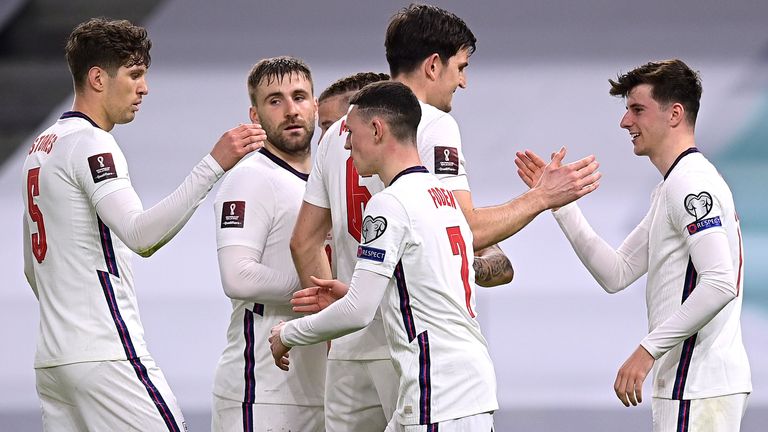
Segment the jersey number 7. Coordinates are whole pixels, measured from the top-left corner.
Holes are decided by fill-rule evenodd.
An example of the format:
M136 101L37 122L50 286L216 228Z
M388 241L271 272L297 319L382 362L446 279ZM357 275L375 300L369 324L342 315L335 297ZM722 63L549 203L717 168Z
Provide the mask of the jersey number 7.
M469 273L468 260L466 250L466 245L460 230L460 226L455 226L446 228L453 255L460 255L462 260L461 269L461 276L465 293L466 306L471 317L474 319L475 315L471 307L472 287L468 279Z
M37 227L37 233L31 233L31 239L32 251L38 263L42 263L46 255L47 249L47 243L43 215L39 208L34 202L34 197L39 195L39 175L40 167L29 169L27 179L27 187L28 209L29 215L32 221L36 223Z

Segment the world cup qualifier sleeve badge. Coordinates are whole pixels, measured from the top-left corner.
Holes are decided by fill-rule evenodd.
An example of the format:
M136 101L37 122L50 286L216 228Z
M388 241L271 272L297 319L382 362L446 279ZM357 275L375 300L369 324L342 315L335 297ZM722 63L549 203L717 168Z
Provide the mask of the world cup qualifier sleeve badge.
M458 175L459 171L459 165L458 148L453 147L434 146L434 174L440 175L441 174L447 174Z
M686 226L689 236L710 228L722 226L720 216L714 216L707 218L705 217L712 211L713 205L713 199L710 193L703 191L697 194L688 194L684 199L684 205L686 212L695 218L695 221Z

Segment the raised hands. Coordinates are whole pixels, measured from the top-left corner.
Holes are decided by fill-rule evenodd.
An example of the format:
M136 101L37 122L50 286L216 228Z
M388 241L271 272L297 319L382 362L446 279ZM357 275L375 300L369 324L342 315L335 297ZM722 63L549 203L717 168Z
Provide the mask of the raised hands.
M563 165L562 162L566 154L566 148L562 147L558 152L552 153L551 162L548 164L533 151L517 152L515 162L518 168L518 174L525 184L531 188L540 190L547 208L556 209L576 200L598 188L601 174L597 169L599 165L594 156L592 155L571 163Z
M330 280L318 279L311 275L310 279L316 286L303 289L294 293L291 302L294 312L303 313L315 313L326 308L332 303L341 298L347 293L349 287L337 280Z
M261 125L255 124L243 124L235 128L231 129L224 133L214 146L210 153L224 171L227 171L236 165L244 156L253 151L262 147L266 137L266 132L262 129Z

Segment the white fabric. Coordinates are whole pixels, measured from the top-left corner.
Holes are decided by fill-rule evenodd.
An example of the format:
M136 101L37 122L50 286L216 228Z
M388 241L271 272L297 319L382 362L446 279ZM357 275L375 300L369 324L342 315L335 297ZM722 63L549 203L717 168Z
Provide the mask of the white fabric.
M348 150L344 149L347 134L343 127L346 116L330 127L319 144L312 171L303 200L316 206L330 209L332 217L332 233L334 248L334 260L337 280L349 284L356 261L363 211L371 196L382 190L384 186L377 176L363 178L357 175ZM422 116L417 132L417 144L422 162L430 172L435 173L435 168L440 168L445 161L445 150L455 153L458 162L455 174L445 173L437 175L449 190L469 190L458 126L453 116L421 102ZM389 358L381 317L377 314L374 321L364 329L334 341L328 359L353 360L369 360ZM435 160L435 147L441 147L442 159Z
M603 287L611 293L622 289L647 271L646 301L650 333L641 343L657 360L654 366L654 396L659 398L697 399L751 391L750 367L741 339L740 319L743 277L743 254L739 224L730 190L713 166L698 152L683 157L653 192L650 211L616 252L593 232L574 203L554 212L555 217L582 261ZM708 210L702 211L700 204L709 200Z
M131 250L144 257L151 255L174 237L189 219L215 183L225 173L211 155L206 155L204 159L194 167L183 183L171 194L149 209L145 210L136 192L131 188L120 189L106 196L97 202L96 207L97 213L106 224Z
M176 232L221 174L221 169L207 157L193 171L176 191L152 209L142 212L138 198L132 201L130 216L123 213L126 209L120 197L135 196L130 182L126 160L113 137L83 118L62 118L37 138L24 164L23 172L22 195L25 206L25 272L40 302L40 330L35 361L36 369L78 362L127 359L148 356L136 302L131 264L132 252L119 236L132 243L136 251L146 247L142 252L156 250ZM103 224L96 209L104 213ZM119 201L118 209L109 207Z
M40 368L35 371L38 392L41 402L43 430L53 432L108 431L112 430L141 432L175 430L167 424L175 425L178 431L187 431L181 410L162 373L151 357L131 360L74 363L50 368ZM143 366L141 381L137 376L136 368ZM151 385L154 397L150 397L147 385Z
M683 431L690 432L739 432L741 428L741 422L747 406L748 396L745 392L723 396L683 401L657 398L653 398L652 404L653 420L653 432ZM687 407L683 403L687 401Z
M245 431L249 430L244 425L244 416L250 415L252 431L257 432L265 431L276 432L325 432L323 407L273 404L250 404L250 407L244 406L242 402L225 399L214 395L213 400L212 420L211 427L212 432L224 432Z
M331 360L327 361L325 411L327 432L382 432L391 418L397 401L399 378L390 359L384 360Z
M290 346L331 335L345 326L348 330L366 323L359 316L371 319L366 297L380 296L380 279L373 278L369 273L376 273L389 279L384 300L381 304L386 333L395 368L400 376L400 387L396 415L397 421L402 425L427 424L497 410L495 374L480 327L474 317L474 272L468 262L467 246L471 248L472 234L452 194L432 175L425 173L410 173L399 178L388 188L373 197L366 208L365 217L371 219L364 227L358 262L349 292L344 298L320 313L287 323L282 334L283 342ZM386 219L385 229L375 238L373 222ZM449 199L441 201L434 199L437 190Z
M293 312L288 302L292 294L299 286L289 248L289 242L304 192L305 181L294 172L267 157L262 150L237 165L224 180L214 202L217 243L223 283L225 292L233 296L232 303L233 309L227 334L227 344L219 361L214 382L214 394L226 399L244 402L314 406L323 406L326 351L326 344L319 344L298 349L291 353L291 371L284 372L275 367L267 341L272 327L282 320L288 320L301 316Z

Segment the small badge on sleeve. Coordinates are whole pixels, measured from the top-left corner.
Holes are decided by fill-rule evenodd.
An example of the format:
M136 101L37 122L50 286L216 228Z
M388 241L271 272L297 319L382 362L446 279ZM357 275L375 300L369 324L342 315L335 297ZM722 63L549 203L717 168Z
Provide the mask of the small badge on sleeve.
M459 160L457 148L452 147L434 146L434 160L435 164L434 169L434 174L447 174L458 175L459 171Z
M383 262L385 257L386 252L383 250L362 245L358 246L357 257L377 262Z
M688 225L687 230L690 236L696 233L710 228L722 226L720 216L716 216L710 218L699 220Z
M698 195L690 194L685 197L684 204L686 211L692 216L694 216L697 221L702 219L711 211L713 204L712 196L707 191L701 191Z
M112 155L111 153L102 153L89 157L88 162L94 183L98 183L105 180L118 177Z
M366 216L363 221L362 228L363 243L365 244L369 243L378 238L384 233L387 227L387 222L386 218L379 216L376 217Z
M227 201L222 204L222 209L221 228L244 228L245 205L245 201Z

